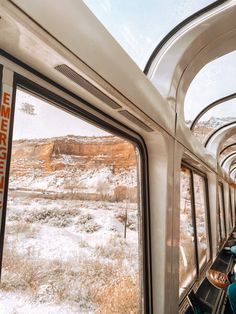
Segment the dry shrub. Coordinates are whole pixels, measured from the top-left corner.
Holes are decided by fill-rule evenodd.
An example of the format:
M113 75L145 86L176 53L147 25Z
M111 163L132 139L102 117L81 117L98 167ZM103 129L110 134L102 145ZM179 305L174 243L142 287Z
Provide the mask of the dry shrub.
M101 226L94 221L93 220L93 216L89 214L82 214L84 215L80 215L75 223L77 230L80 231L84 232L91 233L98 231L100 228L101 230Z
M100 290L108 284L112 279L116 277L120 270L119 265L114 263L107 263L101 262L97 260L84 260L80 265L80 270L79 275L81 300L85 300L87 304L97 304L97 295Z
M39 231L39 230L37 227L33 226L28 223L26 223L23 221L17 221L16 223L12 224L8 224L7 228L6 230L7 234L12 234L17 235L22 234L26 235L24 236L30 238L35 238Z
M87 223L93 219L93 216L92 215L88 213L89 214L83 214L79 216L77 221L76 224L83 224L83 225Z
M96 248L96 255L99 257L104 257L109 259L116 260L120 262L128 255L129 249L126 244L125 240L115 237L111 237L107 245L97 245Z
M84 238L82 238L79 240L79 244L80 248L89 248L90 245L89 244Z
M106 285L108 281L109 281L116 276L119 271L119 268L113 263L106 263L93 259L95 260L89 259L91 260L83 260L80 265L80 269L79 273L81 285L86 285L87 287L92 286L100 287Z
M33 301L44 303L51 302L55 303L70 302L84 304L85 309L89 306L95 309L98 308L98 313L137 313L138 305L138 281L129 276L121 277L122 271L121 264L118 260L106 263L95 259L85 259L81 260L75 259L67 261L53 260L55 261L47 261L36 258L37 252L33 252L29 249L28 255L20 255L14 247L10 249L7 245L4 252L3 267L3 272L1 288L6 291L26 291Z
M37 286L37 274L39 271L39 265L35 262L33 263L29 258L22 256L18 254L15 248L11 248L6 247L4 251L3 268L3 274L1 284L1 288L6 291L13 291L18 290L23 291L28 290L32 295L35 291Z
M113 313L127 314L125 313L133 314L140 313L140 308L139 303L140 305L139 294L140 295L138 278L134 278L130 276L125 276L123 277L119 277L110 284L104 287L98 292L96 301L99 306L96 313L108 314Z
M65 209L53 208L55 209L42 208L42 209L29 212L25 213L24 218L26 222L31 223L40 223L42 224L47 223L50 225L57 227L65 227L71 224L73 218L79 215L80 211L75 209Z
M135 230L134 231L138 228L136 227L137 221L137 216L135 214L127 212L127 215L125 211L117 211L114 215L117 220L123 224L126 222L126 226L131 230Z

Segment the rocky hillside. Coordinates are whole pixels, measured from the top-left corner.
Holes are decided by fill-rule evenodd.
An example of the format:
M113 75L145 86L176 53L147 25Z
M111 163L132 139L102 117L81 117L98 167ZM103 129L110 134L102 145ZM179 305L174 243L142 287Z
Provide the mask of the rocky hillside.
M136 154L134 146L128 142L114 136L98 137L87 137L67 136L47 139L27 140L18 140L13 142L10 175L10 190L27 190L49 194L61 193L65 196L73 193L73 197L95 199L103 197L108 197L113 199L119 194L119 198L126 198L127 194L136 195L137 176L136 171Z
M235 121L235 117L221 117L223 118L217 117L211 117L210 119L206 120L200 120L194 129L194 135L197 137L202 141L214 130L225 124ZM190 121L186 121L186 124L190 127L192 123L192 121L188 120Z

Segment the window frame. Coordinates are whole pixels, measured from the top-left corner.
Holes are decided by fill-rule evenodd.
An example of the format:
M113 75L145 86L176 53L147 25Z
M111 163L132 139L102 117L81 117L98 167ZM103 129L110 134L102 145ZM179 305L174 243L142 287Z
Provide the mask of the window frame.
M229 206L230 222L230 227L232 231L233 225L233 207L232 202L233 204L232 199L232 193L230 185L229 186Z
M20 65L24 67L38 78L42 79L44 83L48 83L47 87L38 84L36 78L34 81L18 73L14 72L12 88L12 112L10 118L10 130L8 140L9 148L7 152L7 161L4 191L4 196L2 217L0 235L0 281L1 277L5 231L7 204L7 199L9 180L11 152L12 146L13 127L15 106L15 100L18 87L41 98L61 109L97 126L125 139L135 145L139 152L139 177L140 185L139 192L140 209L142 216L140 222L141 226L140 230L141 246L142 255L140 261L141 277L142 283L141 287L142 305L142 310L146 313L152 313L152 290L151 263L150 208L148 193L149 189L148 180L148 165L147 150L144 141L141 136L129 128L95 107L90 103L61 86L20 62ZM67 95L72 97L75 101L79 102L88 107L88 110L82 108L60 95L50 90L50 85L59 89ZM0 75L3 67L0 63ZM93 113L89 112L89 108L93 110ZM0 92L2 82L0 80ZM13 62L18 63L14 58ZM122 128L117 127L122 125Z
M224 239L222 236L221 224L219 219L218 219L218 223L220 235L220 242L219 240L217 244L218 248L218 251L220 251L227 237L226 219L225 208L224 190L224 187L222 182L220 181L218 181L217 186L217 193L218 207L217 205L218 218L221 218L220 217L220 198L219 193L221 193L222 199L222 208L223 220L223 224L225 235Z
M189 287L183 294L179 296L179 303L181 303L186 296L192 289L195 284L203 279L205 274L206 270L210 264L212 259L211 233L210 215L209 206L209 197L208 184L207 175L196 168L190 164L182 160L180 171L181 173L183 167L188 169L190 173L191 199L191 212L193 228L194 232L195 256L194 261L195 259L196 278ZM198 251L197 225L196 222L196 211L194 185L194 174L202 177L204 181L205 204L206 208L205 216L206 220L206 230L207 248L207 252L206 261L200 269L200 263Z

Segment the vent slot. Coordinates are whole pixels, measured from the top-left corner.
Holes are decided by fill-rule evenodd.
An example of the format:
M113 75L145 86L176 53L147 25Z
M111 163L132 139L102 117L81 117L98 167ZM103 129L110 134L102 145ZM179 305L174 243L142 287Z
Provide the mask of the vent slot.
M94 86L71 68L64 64L62 64L57 66L56 65L55 69L77 84L88 91L96 97L101 100L107 105L113 109L117 109L122 108L122 107Z
M127 111L125 110L120 111L118 112L129 120L137 125L143 129L148 132L151 132L155 130L152 129L143 122L141 121L137 118Z

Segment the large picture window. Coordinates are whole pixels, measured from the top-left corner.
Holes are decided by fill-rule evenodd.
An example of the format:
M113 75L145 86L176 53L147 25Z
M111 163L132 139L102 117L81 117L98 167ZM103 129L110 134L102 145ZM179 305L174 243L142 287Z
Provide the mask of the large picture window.
M19 307L21 313L139 313L143 312L143 255L142 212L140 202L140 158L139 151L133 143L107 132L69 112L21 89L17 89L16 97L10 172L1 286L0 293L0 307L2 313L15 313Z
M210 251L208 235L208 217L206 177L192 168L184 164L181 168L180 189L180 235L179 258L179 293L181 298L186 293L206 265L210 258Z

